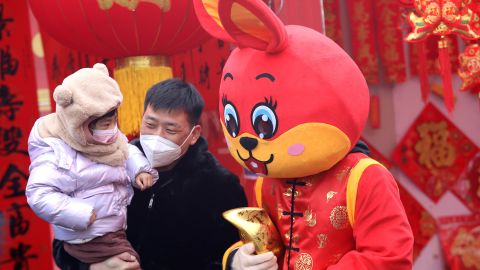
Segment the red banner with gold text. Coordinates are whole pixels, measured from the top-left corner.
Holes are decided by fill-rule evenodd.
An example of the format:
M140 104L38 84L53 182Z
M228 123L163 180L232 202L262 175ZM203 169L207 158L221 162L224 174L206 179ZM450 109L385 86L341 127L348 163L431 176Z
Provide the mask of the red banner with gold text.
M382 62L382 66L385 71L384 77L386 82L402 82L406 80L406 67L403 49L403 42L402 33L399 27L400 4L398 1L384 0L376 0L374 8L375 12L375 17L380 58Z
M372 16L374 16L373 4L373 0L347 0L348 8L348 13L350 20L352 51L354 60L360 68L368 83L371 84L377 84L380 82L379 75L379 66L376 51L374 22Z
M11 1L3 0L0 3L0 148L0 269L4 270L37 269L52 269L52 260L50 230L49 225L38 218L30 209L25 199L25 188L29 173L28 169L30 162L27 150L27 139L31 128L38 115L38 109L35 78L28 9L26 0Z

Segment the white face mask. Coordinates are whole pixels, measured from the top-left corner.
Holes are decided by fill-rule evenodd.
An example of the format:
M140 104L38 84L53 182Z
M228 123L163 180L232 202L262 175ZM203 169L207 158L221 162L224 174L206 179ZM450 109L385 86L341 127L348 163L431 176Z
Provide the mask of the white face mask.
M191 135L194 129L194 127L190 132L190 133L184 141L181 146L180 146L169 140L157 135L140 135L140 142L146 157L152 167L156 168L161 167L168 166L181 157L182 153L181 151L182 147L187 141Z
M101 130L93 129L92 132L92 136L94 140L99 142L106 143L110 143L114 141L118 136L118 128L116 124L115 127L112 129L105 130Z

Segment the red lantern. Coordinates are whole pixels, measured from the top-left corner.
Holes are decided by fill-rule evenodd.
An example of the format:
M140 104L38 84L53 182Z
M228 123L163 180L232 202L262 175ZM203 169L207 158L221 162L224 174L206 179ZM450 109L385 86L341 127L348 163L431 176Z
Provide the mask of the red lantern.
M41 27L53 37L68 47L99 56L113 58L143 55L169 55L195 47L207 39L207 35L202 29L195 15L191 0L91 0L68 1L46 0L30 0L31 7Z
M412 32L405 38L409 42L419 42L424 40L433 35L442 37L438 43L440 67L444 86L444 93L445 103L448 110L452 111L454 106L454 102L451 79L451 68L448 50L446 36L452 34L456 34L466 39L478 39L480 36L474 30L472 26L475 15L471 9L471 0L415 0L414 4L415 8L415 12L410 13L409 21L412 27ZM421 76L422 82L422 92L424 99L428 93L428 75L426 76ZM425 44L421 44L419 54L421 58L426 56L422 52ZM422 73L425 73L426 65L420 65L420 69L424 69ZM420 62L427 62L424 57Z
M195 47L207 40L208 36L201 27L195 15L192 0L88 0L68 1L46 0L29 0L32 10L43 30L68 47L99 56L117 59L117 67L115 71L115 77L119 83L124 95L124 103L119 111L121 129L128 134L137 134L143 109L143 99L146 91L153 83L172 77L172 73L167 56Z

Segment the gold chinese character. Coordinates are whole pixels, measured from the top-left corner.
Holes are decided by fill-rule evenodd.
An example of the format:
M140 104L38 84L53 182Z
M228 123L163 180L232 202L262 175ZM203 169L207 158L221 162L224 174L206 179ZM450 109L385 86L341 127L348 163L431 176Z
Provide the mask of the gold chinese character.
M447 123L443 120L438 122L430 122L419 125L417 128L420 138L420 140L416 143L414 148L418 155L419 155L418 162L429 169L436 167L447 167L453 165L456 159L456 154L454 146L449 141L450 132L447 128Z

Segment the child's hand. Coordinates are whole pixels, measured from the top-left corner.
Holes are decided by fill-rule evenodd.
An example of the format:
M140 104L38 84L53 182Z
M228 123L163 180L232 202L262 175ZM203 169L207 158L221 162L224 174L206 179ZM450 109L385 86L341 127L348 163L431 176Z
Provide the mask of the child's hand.
M94 209L88 223L88 226L92 225L93 223L96 219L96 213Z
M142 191L146 189L151 187L153 184L153 176L148 173L143 172L143 173L138 174L135 179L136 184L139 186Z

